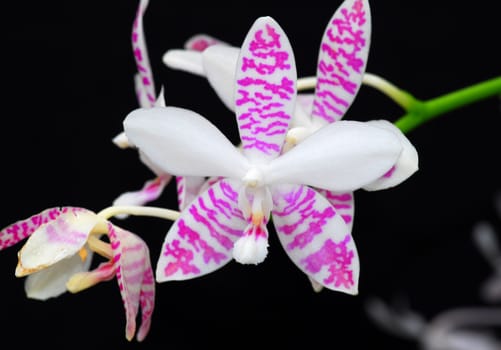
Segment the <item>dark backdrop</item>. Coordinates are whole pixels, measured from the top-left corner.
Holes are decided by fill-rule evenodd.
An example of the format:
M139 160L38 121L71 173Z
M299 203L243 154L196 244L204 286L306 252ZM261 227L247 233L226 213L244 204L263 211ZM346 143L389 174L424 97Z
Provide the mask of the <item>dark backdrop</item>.
M157 300L151 331L143 344L129 343L124 338L125 317L116 281L104 283L76 295L69 294L44 302L29 300L24 295L23 280L14 277L18 246L0 253L1 300L0 323L4 341L60 349L73 345L107 344L113 348L174 349L197 347L228 348L271 345L286 349L303 342L309 347L343 348L418 349L415 342L389 336L372 323L364 310L365 301L373 295L388 300L400 296L407 297L411 307L429 319L446 310L457 307L486 304L478 295L480 285L491 273L490 267L471 242L472 225L481 220L488 220L501 229L493 204L494 195L500 188L499 151L500 101L495 97L444 115L407 134L420 154L420 170L401 186L381 192L355 192L356 212L353 233L361 259L360 292L356 297L326 290L315 294L305 276L288 260L272 230L268 259L257 267L231 263L215 273L194 280L157 285ZM3 42L3 113L0 146L3 162L1 227L50 207L61 205L81 206L97 211L107 206L121 192L138 188L153 174L138 160L136 151L118 149L110 141L121 130L123 117L137 106L132 79L135 69L130 42L131 26L138 1L116 0L102 2L78 1L62 4L16 2L15 8L5 10L3 17L8 19ZM367 71L380 75L424 100L501 74L501 54L498 12L491 1L379 1L372 1L373 32ZM151 0L143 22L157 89L164 85L167 104L190 108L208 117L236 143L238 136L230 113L220 102L206 80L166 68L160 59L168 48L180 48L188 37L202 31L239 46L256 17L266 15L274 17L286 32L294 48L299 76L314 75L319 45L326 24L341 1L270 2L197 5L190 2ZM384 118L394 122L403 111L379 92L362 86L357 99L344 118L360 120ZM132 218L121 225L141 235L149 243L154 265L170 222L148 218ZM172 184L155 204L175 208L175 192Z

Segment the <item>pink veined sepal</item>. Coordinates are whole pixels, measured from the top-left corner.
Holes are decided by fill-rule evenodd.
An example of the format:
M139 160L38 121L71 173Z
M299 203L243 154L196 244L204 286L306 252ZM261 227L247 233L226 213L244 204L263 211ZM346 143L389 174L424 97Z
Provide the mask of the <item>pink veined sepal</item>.
M166 235L156 267L156 282L162 282L172 280L185 280L201 276L212 272L222 267L232 259L233 244L242 235L247 223L238 206L238 192L239 181L224 179L215 183L193 200L183 211L180 216L173 224Z
M237 65L235 80L235 111L244 153L251 161L265 161L275 158L280 154L294 110L296 93L296 68L293 52L289 40L281 27L270 17L261 17L256 20L247 35L242 45Z
M328 201L321 195L313 189L306 186L296 185L277 185L272 188L274 206L272 214L275 228L284 249L293 262L306 274L326 288L354 295L358 293L359 261L357 250L351 234L351 229Z
M136 317L141 306L142 322L137 334L138 341L143 340L149 330L154 307L155 287L148 248L145 242L137 236L110 223L108 225L110 243L112 248L113 256L113 263L116 271L116 275L126 314L126 339L131 340L136 332Z
M368 0L345 0L331 18L322 38L317 67L317 81L315 91L315 99L313 103L312 118L314 123L321 125L331 123L342 118L352 103L361 85L367 62L369 50L371 33L371 18Z

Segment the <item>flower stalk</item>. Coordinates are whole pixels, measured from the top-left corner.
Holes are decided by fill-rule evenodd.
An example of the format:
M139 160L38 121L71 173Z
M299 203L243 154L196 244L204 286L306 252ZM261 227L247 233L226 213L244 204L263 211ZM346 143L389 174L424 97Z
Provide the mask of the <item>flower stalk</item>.
M495 78L489 79L478 83L440 96L426 101L415 100L409 107L406 114L397 120L395 124L402 132L406 133L411 131L417 127L428 121L453 110L458 109L469 104L497 95L501 94L501 76Z

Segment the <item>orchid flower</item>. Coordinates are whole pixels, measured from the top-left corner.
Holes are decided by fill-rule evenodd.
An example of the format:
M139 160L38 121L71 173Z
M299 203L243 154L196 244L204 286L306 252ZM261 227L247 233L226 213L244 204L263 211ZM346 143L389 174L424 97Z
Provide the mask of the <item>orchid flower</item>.
M316 87L314 94L299 94L291 123L286 139L285 151L304 139L320 128L341 119L345 114L352 103L364 79L367 59L369 51L371 30L370 8L367 0L345 0L332 16L322 38L318 60L317 75L315 79ZM186 50L168 50L163 57L164 63L171 68L184 70L202 76L206 76L209 82L225 105L231 110L235 110L233 87L237 61L240 49L220 40L201 33L189 39L185 46ZM418 155L415 149L405 136L391 123L380 120L372 122L376 126L388 129L398 134L404 150L396 163L380 178L363 187L367 190L380 190L398 185L418 169ZM354 213L354 199L352 193L336 193L324 190L324 194L342 215L348 225L352 225ZM385 81L371 75L364 80L374 86L388 85ZM312 84L305 81L306 86ZM298 90L302 87L298 84Z
M6 248L28 237L27 241L18 253L18 263L15 273L17 277L28 276L25 286L28 297L44 300L62 294L66 289L74 293L90 287L100 282L117 278L126 314L126 338L130 341L136 332L136 317L140 307L142 320L137 335L137 340L142 341L149 331L155 298L155 283L149 255L149 250L144 241L132 233L116 226L100 215L86 209L74 207L49 208L48 209L27 219L16 222L0 232L1 249ZM100 264L96 269L88 272L91 262L91 255L94 251L108 259L108 261ZM103 233L108 235L110 244L98 239Z
M405 307L391 307L378 298L372 297L366 302L366 307L369 317L380 327L389 333L405 339L414 340L425 350L498 350L501 346L500 340L490 332L478 328L485 327L495 327L501 325L501 312L500 308L480 307L458 308L445 311L427 321L419 314Z
M371 29L370 8L367 0L345 0L335 12L325 30L320 47L315 90L315 94L299 94L283 151L286 151L322 127L342 118L350 106L363 82L374 86L389 85L385 81L372 75L364 74L369 51ZM185 45L185 50L170 50L163 56L163 60L169 67L184 70L206 77L224 104L231 110L235 110L233 85L238 57L240 49L218 39L203 34L192 37ZM418 169L418 156L416 150L406 137L391 123L382 120L372 121L373 125L394 132L399 138L403 147L403 151L396 163L381 177L371 183L364 186L364 190L379 190L398 185ZM338 192L318 189L328 200L345 221L348 228L352 230L355 206L353 192ZM306 87L312 84L307 80L302 83L298 81L297 88ZM315 291L321 291L321 285L310 279Z
M395 132L367 123L352 121L342 121L326 125L286 153L281 152L295 105L296 91L296 72L292 48L282 28L270 17L261 17L255 21L244 41L237 64L235 84L235 110L242 146L239 150L209 121L193 111L175 107L137 109L129 114L124 121L124 129L127 136L149 159L166 171L177 176L200 176L221 178L201 193L183 210L166 235L156 269L157 282L189 279L207 274L223 266L233 258L242 264L259 264L267 256L268 238L267 224L273 214L273 224L285 250L294 263L311 278L329 289L355 294L358 288L359 262L356 248L349 227L331 204L315 188L339 192L352 191L371 183L385 174L396 162L402 151L402 144ZM164 152L172 148L177 152Z
M135 88L139 106L145 108L165 106L163 90L157 95L147 48L144 36L143 17L150 0L140 0L135 19L133 23L132 36L132 44L133 52L138 72L134 77ZM140 153L140 160L157 176L153 179L147 180L140 190L132 191L128 191L118 196L113 202L113 206L139 205L143 205L158 199L163 192L164 188L172 180L172 175L163 171ZM200 189L204 183L205 179L197 177L179 177L175 179L178 192L178 204L181 210L184 208ZM113 138L114 143L121 148L133 147L123 131ZM127 217L127 213L117 217L123 218Z

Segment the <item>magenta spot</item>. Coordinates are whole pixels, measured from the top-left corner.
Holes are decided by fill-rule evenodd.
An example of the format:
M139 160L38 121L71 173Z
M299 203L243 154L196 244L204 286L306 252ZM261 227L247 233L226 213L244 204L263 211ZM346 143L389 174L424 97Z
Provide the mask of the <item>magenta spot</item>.
M167 244L164 249L163 254L165 256L169 256L175 259L173 262L169 262L164 269L165 276L170 276L174 274L179 270L181 270L183 274L197 274L201 271L192 262L194 257L193 252L187 249L180 247L180 240L173 240L172 244Z

